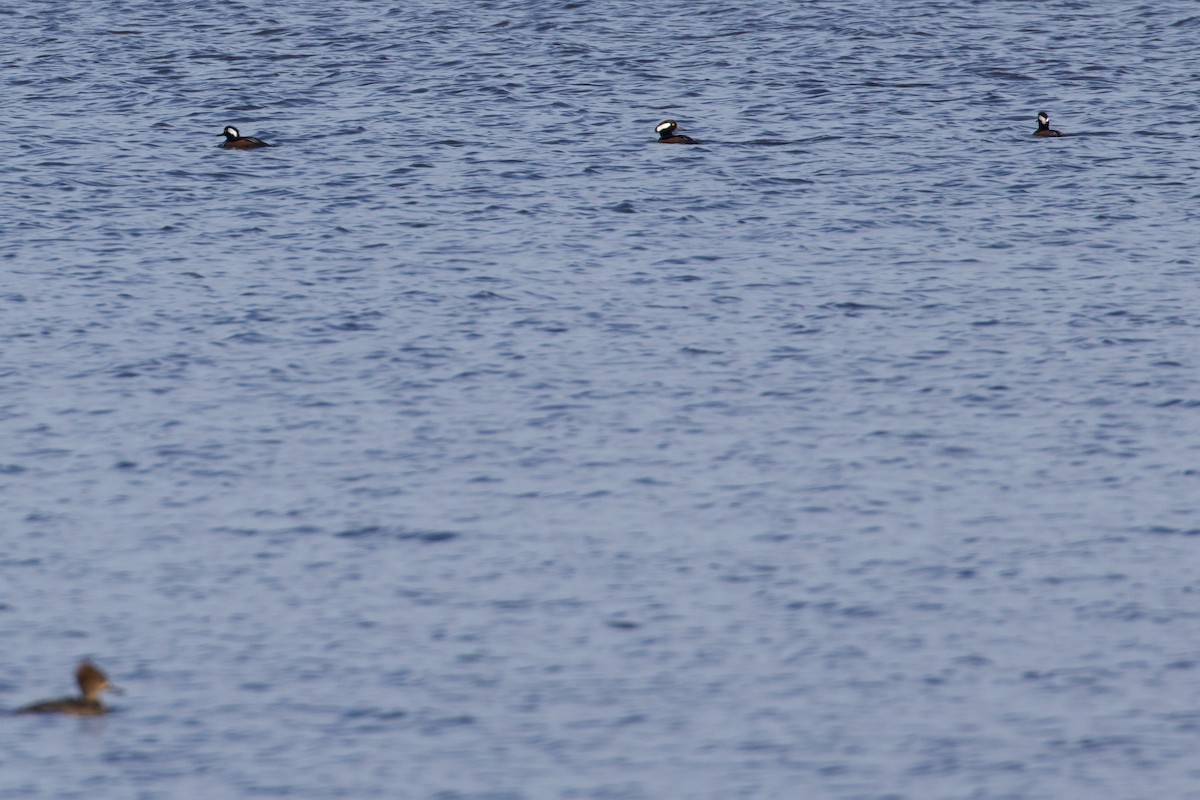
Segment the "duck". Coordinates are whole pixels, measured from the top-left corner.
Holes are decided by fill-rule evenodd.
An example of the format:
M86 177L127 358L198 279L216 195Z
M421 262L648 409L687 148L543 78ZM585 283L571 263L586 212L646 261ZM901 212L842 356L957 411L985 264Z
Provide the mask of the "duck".
M658 143L675 144L698 144L700 143L688 136L674 133L678 126L677 122L673 120L665 120L657 125L655 130L659 135Z
M1032 134L1036 137L1059 137L1064 135L1060 131L1049 128L1050 120L1049 115L1044 110L1037 115L1038 129Z
M235 127L226 126L221 134L225 137L225 141L218 146L224 149L250 149L273 146L266 142L254 137L243 137Z
M88 660L84 660L77 666L76 679L81 693L81 697L68 697L37 702L20 708L17 713L58 713L79 716L90 716L106 714L108 710L98 697L105 691L120 692L109 680L105 673Z

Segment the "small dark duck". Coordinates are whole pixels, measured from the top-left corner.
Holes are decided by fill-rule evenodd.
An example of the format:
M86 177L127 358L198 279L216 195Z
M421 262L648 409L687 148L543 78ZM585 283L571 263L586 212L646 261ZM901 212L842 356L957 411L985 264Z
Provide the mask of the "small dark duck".
M223 131L225 141L218 146L224 149L252 149L273 146L266 142L254 137L247 137L241 136L236 128L231 126L226 126Z
M677 121L672 120L666 120L658 124L655 129L659 136L658 143L675 144L698 144L700 143L688 136L674 133L678 127Z
M1032 134L1036 137L1059 137L1064 135L1060 131L1049 128L1050 122L1049 114L1043 111L1038 114L1037 118L1038 124L1038 129Z
M76 679L81 692L81 697L69 697L38 702L18 709L18 713L57 713L80 716L103 715L108 711L99 698L100 694L106 691L120 692L117 688L111 684L106 674L89 661L83 660L76 669Z

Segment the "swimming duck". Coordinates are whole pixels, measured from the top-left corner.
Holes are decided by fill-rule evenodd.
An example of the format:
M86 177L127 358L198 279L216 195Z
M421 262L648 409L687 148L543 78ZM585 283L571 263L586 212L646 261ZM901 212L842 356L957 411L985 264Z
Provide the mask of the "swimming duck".
M107 710L99 698L101 693L107 691L120 692L117 688L111 684L106 674L88 660L83 660L76 669L76 679L81 691L81 697L69 697L38 702L18 709L18 713L59 713L71 715L87 716L104 714Z
M1060 131L1054 130L1049 128L1050 119L1047 113L1043 111L1039 113L1037 118L1038 122L1038 128L1033 135L1037 137L1059 137L1064 135Z
M698 144L700 143L688 136L674 133L678 126L677 122L673 120L666 120L657 125L655 130L659 135L658 143L677 144Z
M236 128L231 126L226 126L223 131L225 141L219 145L223 149L251 149L263 147L270 147L271 145L257 138L241 136Z

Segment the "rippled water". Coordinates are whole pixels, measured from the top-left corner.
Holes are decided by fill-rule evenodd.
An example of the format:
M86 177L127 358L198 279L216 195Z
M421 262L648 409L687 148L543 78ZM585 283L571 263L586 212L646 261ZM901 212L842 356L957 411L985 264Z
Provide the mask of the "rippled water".
M1200 16L1193 3L968 2L566 3L73 3L17 1L0 10L0 83L9 134L0 155L0 263L4 268L0 362L0 706L68 691L75 660L90 655L127 690L103 720L9 717L0 728L0 798L361 797L511 800L550 798L1200 798L1196 544L1200 539L1196 102ZM278 145L249 153L217 149L224 124ZM655 146L653 125L672 116L702 147ZM1033 139L1040 109L1067 137Z

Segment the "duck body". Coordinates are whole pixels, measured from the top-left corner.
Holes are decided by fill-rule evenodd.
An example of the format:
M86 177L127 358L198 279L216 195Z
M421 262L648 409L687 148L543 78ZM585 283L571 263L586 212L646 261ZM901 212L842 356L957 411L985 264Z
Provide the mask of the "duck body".
M105 691L117 691L116 687L111 684L106 674L90 662L86 660L80 663L76 671L76 678L82 696L61 698L37 702L18 709L17 713L26 714L37 714L54 713L78 716L93 716L107 713L107 709L98 697Z
M66 697L53 700L43 701L25 706L17 711L22 714L34 714L57 713L76 716L90 716L106 714L107 710L103 703L98 700L90 700L86 698Z
M1038 129L1032 134L1036 137L1059 137L1064 135L1060 131L1054 130L1049 127L1050 119L1047 113L1043 111L1039 113L1037 118L1038 122Z
M673 144L699 144L699 142L689 136L675 133L678 126L677 122L673 120L665 120L655 127L655 131L660 135L656 143Z
M241 136L236 128L231 126L226 126L222 134L226 139L218 146L224 149L252 149L273 146L266 142L254 137L249 137Z

